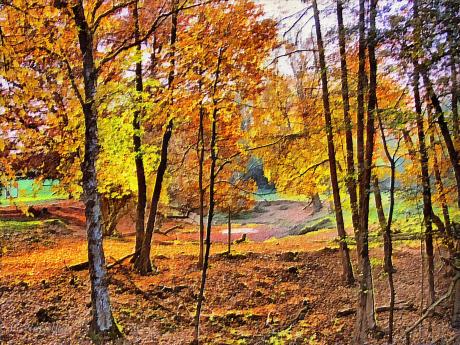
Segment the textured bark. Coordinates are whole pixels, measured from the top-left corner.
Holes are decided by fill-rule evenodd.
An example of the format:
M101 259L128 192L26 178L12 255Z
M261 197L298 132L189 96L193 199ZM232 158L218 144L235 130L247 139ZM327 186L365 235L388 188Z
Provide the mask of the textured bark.
M149 211L148 218L141 250L139 256L134 263L135 268L142 276L153 271L153 266L150 257L152 240L157 216L157 212L161 194L164 177L167 167L169 142L171 138L173 129L173 118L169 119L163 135L161 146L160 161L157 172ZM168 78L168 88L171 90L175 75L174 73L175 59L174 46L177 39L177 12L174 12L171 16L171 23L170 44L172 48L170 55L169 54L171 69ZM172 0L172 9L176 8L177 4L177 0Z
M393 218L395 201L395 187L396 165L395 156L399 146L397 146L394 156L390 154L382 122L380 116L378 116L378 121L384 150L386 157L390 164L390 202L388 216L388 220L386 223L382 222L380 224L385 226L382 228L384 240L384 263L385 261L384 269L387 274L389 290L390 294L388 324L388 344L392 344L393 342L394 315L395 303L395 291L393 273L394 275L394 269L392 259L393 250L392 241L392 235L391 230Z
M101 208L103 223L103 236L113 236L117 234L116 228L119 220L123 215L126 211L126 207L130 200L132 196L127 195L119 198L105 198L104 196L100 196L101 200Z
M133 112L133 122L132 124L134 132L133 137L133 147L135 155L135 160L137 183L138 189L136 211L136 231L135 254L132 259L133 263L136 260L141 250L145 231L145 212L147 201L147 191L145 173L143 158L141 148L141 136L140 132L141 126L141 120L140 122L141 112L139 108ZM137 92L143 92L142 61L138 61L136 64L135 77L135 87ZM134 5L133 15L135 24L135 40L139 42L140 35L138 5L138 1L136 1ZM139 43L136 48L136 53L141 55L141 43ZM141 96L139 96L138 103L142 102Z
M316 0L312 0L313 5L317 44L322 88L322 98L327 140L330 176L333 195L335 213L338 235L340 239L340 248L342 260L342 278L346 284L350 285L354 283L353 269L351 264L349 250L346 241L346 233L344 223L337 172L337 167L333 133L331 113L329 99L329 94L327 72L327 68L325 58L325 54L320 23L319 13Z
M112 314L109 296L102 235L102 220L100 199L97 190L97 178L96 163L99 149L97 119L97 109L95 101L98 74L95 66L93 52L94 52L92 31L87 23L82 0L72 7L73 17L78 30L79 45L83 60L82 68L84 83L85 102L83 104L83 110L85 122L85 153L82 165L84 198L85 206L86 226L88 242L88 257L91 287L91 296L92 314L91 331L98 334L105 334L118 335L119 331L115 324Z
M451 85L451 102L452 112L453 134L454 138L457 140L459 139L460 131L459 121L458 106L458 77L456 65L456 43L453 37L453 33L449 30L448 32L450 51Z
M231 229L232 231L231 222L231 211L229 207L228 212L228 245L228 252L229 256L231 252Z
M418 161L417 160L416 156L416 152L412 138L410 135L409 131L405 129L403 129L402 132L406 145L408 148L408 152L410 159L414 162Z
M311 202L313 206L314 212L319 212L322 208L322 203L320 197L318 193L316 193L312 196L312 200Z
M150 206L146 228L141 250L139 255L134 264L135 269L142 275L145 275L152 272L154 267L152 264L150 257L151 250L151 246L155 225L158 207L160 199L164 176L167 168L168 152L169 141L170 141L172 134L173 124L172 120L170 120L163 135L163 138L161 148L160 159Z
M369 205L370 184L374 143L374 120L377 102L376 96L377 70L375 51L376 29L375 25L376 7L376 0L371 0L370 4L369 21L370 27L368 40L365 36L365 0L360 0L359 27L359 44L358 109L358 146L359 184L359 230L356 235L357 241L358 260L360 268L360 288L358 300L358 307L354 337L354 342L360 344L366 342L367 334L376 328L374 297L372 273L369 256L368 239L368 227ZM369 87L366 128L366 146L364 150L364 88L366 83L365 64L365 50L366 40L368 49L369 63Z
M203 171L205 151L204 136L204 108L201 101L200 103L199 118L198 152L198 167L199 169L198 174L199 196L199 251L198 268L203 268L204 250L204 206L205 190L203 184ZM201 83L200 81L199 89L201 90Z
M439 127L448 151L450 161L453 168L456 181L457 191L457 204L460 208L460 167L458 153L456 150L450 131L446 122L442 108L439 99L434 91L431 81L429 77L428 72L425 68L420 68L420 74L422 75L425 87L428 95L434 108L438 125Z
M454 294L452 310L452 327L458 329L460 329L460 281L459 276L460 274L457 270L456 275L456 279L454 285L453 294ZM459 263L457 258L456 263L457 266Z
M375 204L377 212L379 223L382 233L385 231L387 221L386 218L383 206L379 181L378 177L375 174L373 177L373 189Z
M349 90L347 66L346 53L346 48L345 29L343 21L343 0L337 0L337 12L338 28L339 44L341 68L341 89L343 109L343 115L345 127L346 148L347 175L346 180L347 190L349 195L352 215L352 220L354 231L356 232L359 226L359 215L355 172L353 136L352 121L350 115L350 109Z
M447 244L449 251L449 253L453 254L454 250L452 241L453 235L448 204L447 205L446 193L443 182L439 163L437 155L436 150L437 143L435 139L434 132L430 130L430 146L432 147L433 155L433 169L435 178L436 188L438 192L442 210L444 222L446 233L444 234ZM433 120L433 113L431 104L427 105L428 120L431 121Z
M427 258L427 271L429 294L428 304L434 303L435 297L434 274L434 255L432 233L432 213L431 192L428 162L428 155L425 142L425 135L422 110L422 106L419 91L419 76L417 63L415 66L413 81L413 87L415 107L417 127L420 160L420 165L422 181L423 205L423 210L425 229L425 242Z

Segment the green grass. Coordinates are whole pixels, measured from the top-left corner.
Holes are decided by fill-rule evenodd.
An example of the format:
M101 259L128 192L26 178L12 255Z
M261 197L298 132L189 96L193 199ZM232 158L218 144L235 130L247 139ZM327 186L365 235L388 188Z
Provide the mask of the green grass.
M29 205L46 202L55 200L64 199L65 195L60 195L55 191L58 184L58 180L46 180L42 182L37 182L28 178L28 180L17 180L17 185L11 184L11 197L6 197L5 189L0 192L0 207L5 206L23 204L27 204Z
M0 220L0 232L18 232L25 231L43 226L44 222L45 221L37 220L27 220L23 221L13 220Z

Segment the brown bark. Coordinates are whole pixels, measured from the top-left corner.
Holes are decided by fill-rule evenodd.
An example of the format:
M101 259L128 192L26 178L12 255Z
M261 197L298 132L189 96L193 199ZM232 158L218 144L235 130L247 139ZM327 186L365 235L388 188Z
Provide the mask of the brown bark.
M103 196L100 196L101 200L101 208L103 223L103 236L112 236L117 235L116 228L119 220L124 213L123 211L130 200L131 196L127 195L119 198L107 198Z
M313 209L315 213L320 211L322 208L322 202L318 193L315 193L312 197L311 203L313 207Z
M458 75L456 65L456 44L453 37L453 34L450 29L448 32L448 38L450 49L450 63L451 73L450 77L451 81L451 104L452 112L453 134L454 138L457 140L459 139L460 131L459 119L458 108Z
M436 186L438 193L444 220L444 224L446 232L444 235L450 253L453 254L453 250L452 236L453 236L450 218L449 210L446 197L446 192L444 188L444 184L442 179L440 167L440 163L438 160L436 149L437 144L435 139L434 132L430 130L430 134L429 138L433 153L433 168L435 179ZM433 113L431 104L427 104L427 109L428 117L429 121L432 121Z
M82 165L84 198L85 206L86 226L88 242L88 257L91 287L91 296L92 314L91 331L98 334L120 335L120 333L114 321L112 314L108 290L107 274L105 264L102 235L102 222L100 198L97 189L97 177L96 164L99 148L97 118L97 107L95 101L98 74L94 59L93 34L86 19L83 1L79 0L72 8L73 16L78 32L79 47L82 54L82 71L84 82L84 96L83 111L85 122L85 153Z
M393 273L394 275L394 269L392 259L393 250L392 243L392 235L391 230L394 212L395 196L395 183L396 163L395 156L400 145L397 146L393 155L390 154L382 122L380 116L378 116L378 121L382 140L385 154L390 164L390 202L388 216L388 222L380 224L384 226L383 230L384 244L384 260L385 264L384 269L388 276L388 282L390 294L388 325L388 344L392 344L393 342L394 315L395 301L395 291Z
M230 256L231 250L231 211L229 207L228 212L228 244L228 253Z
M150 259L151 245L156 220L157 212L161 194L163 180L167 168L168 152L169 141L170 141L172 134L173 124L172 120L170 120L163 135L162 145L161 146L160 161L157 173L149 211L147 224L141 250L139 255L134 264L135 269L142 275L145 275L153 271L153 266Z
M349 91L347 65L346 54L346 48L345 29L343 21L343 0L337 0L337 12L338 28L339 44L341 67L341 89L343 109L343 115L345 127L346 148L347 175L346 180L347 190L349 195L352 215L352 220L354 231L356 232L359 226L359 215L356 184L355 171L352 122L350 115L350 108Z
M359 178L359 230L356 235L357 241L358 260L360 268L360 288L358 300L358 309L354 337L354 341L359 344L366 342L367 334L376 328L374 297L372 273L369 256L368 239L368 227L369 205L370 182L372 170L372 162L374 143L374 119L377 102L376 96L377 74L377 66L375 54L376 29L375 25L376 7L376 0L371 0L369 18L370 27L368 40L365 36L365 0L360 0L359 27L359 41L358 112L358 152ZM364 88L366 83L365 64L365 50L366 40L368 49L369 63L369 87L366 128L366 145L364 149Z
M157 216L157 212L161 194L164 176L167 168L168 154L169 143L172 135L173 125L173 118L169 119L163 135L161 147L160 160L154 186L146 228L141 250L139 255L134 264L135 269L141 274L144 275L154 271L150 257L152 240ZM168 76L168 87L171 91L174 78L175 57L174 48L177 38L177 12L173 12L171 16L171 26L170 43L172 50L169 57L170 59L171 70ZM177 0L172 0L172 9L176 8L177 4Z
M199 251L198 268L203 268L204 250L204 208L205 190L203 184L203 170L205 150L204 135L204 108L201 100L200 104L199 117L199 124L198 147L198 167L199 169L198 174L199 196ZM200 83L199 88L201 92L201 81Z
M457 191L457 204L460 208L460 167L458 153L456 150L450 131L444 117L444 115L439 99L436 94L433 88L431 81L429 77L428 72L425 68L420 68L420 74L422 75L425 87L428 95L434 108L435 113L437 121L439 127L448 151L450 161L453 168L456 181Z
M380 188L379 184L379 180L377 176L375 174L373 177L373 189L375 204L377 212L379 223L382 233L385 231L387 221L386 218L384 211Z
M220 47L218 58L213 89L213 110L211 120L210 159L211 163L209 173L209 205L206 232L206 242L204 258L201 279L200 289L197 302L197 307L194 322L194 339L193 343L198 345L199 341L199 333L200 319L203 300L209 263L209 259L211 242L211 234L212 222L214 214L215 202L214 198L215 190L216 169L217 155L217 116L218 114L217 101L215 97L217 90L217 86L221 72L220 69L224 50Z
M413 87L415 107L417 127L419 149L420 159L419 157L422 181L423 205L423 210L425 229L425 242L427 258L427 271L429 294L428 304L434 303L435 297L434 274L434 256L432 232L432 213L431 192L429 171L428 162L428 156L425 141L425 135L422 111L422 106L419 91L419 74L417 65L415 62L415 67L413 81ZM414 6L416 6L416 2L414 2Z
M459 276L460 274L457 270L456 274L456 278L455 280L453 293L454 295L452 309L452 327L456 329L460 329L460 281ZM455 260L456 264L458 265L458 259Z
M134 132L133 137L133 147L135 155L135 160L137 183L138 189L136 211L136 221L135 225L136 231L135 253L139 253L140 253L145 231L145 212L147 201L147 191L144 165L141 147L141 119L141 110L139 108L134 111L132 124ZM142 61L138 61L136 64L135 77L135 85L136 91L140 93L143 92ZM139 42L140 35L138 5L138 1L136 1L134 5L133 14L135 25L134 32L135 40ZM141 55L141 43L139 43L136 48L136 53ZM138 107L142 101L142 96L138 96ZM136 259L138 254L135 254L132 259L133 263Z
M319 64L321 77L322 91L323 110L325 121L327 140L330 176L333 196L337 229L340 240L340 247L342 259L342 277L345 283L349 285L354 283L353 269L351 264L349 250L346 241L346 233L344 223L337 172L337 167L334 143L331 113L329 99L329 93L327 75L327 68L325 58L325 54L320 23L319 13L316 0L312 1L313 6L318 50Z

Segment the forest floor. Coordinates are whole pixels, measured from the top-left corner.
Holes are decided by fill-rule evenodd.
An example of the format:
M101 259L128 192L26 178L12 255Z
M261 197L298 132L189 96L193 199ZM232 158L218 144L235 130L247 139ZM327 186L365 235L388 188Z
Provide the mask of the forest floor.
M201 327L202 344L350 344L354 320L353 315L341 317L337 315L339 310L353 307L357 294L357 286L345 287L340 281L340 257L332 228L301 235L276 238L250 237L266 228L270 233L276 226L266 220L277 218L273 215L262 219L264 223L257 219L235 220L235 238L246 232L251 240L233 246L232 256L225 255L224 226L217 225L214 232L218 234L213 243ZM81 205L67 202L47 206L52 219L44 220L24 220L12 211L2 211L10 218L0 222L2 253L0 260L0 344L90 344L92 340L87 334L90 317L90 289L87 271L73 272L67 267L86 260L86 246ZM201 273L196 267L198 245L192 234L193 225L183 224L184 228L170 236L156 235L153 251L158 273L143 278L133 273L128 262L109 269L110 294L115 316L125 336L118 344L189 344L192 338L192 322ZM395 311L396 344L404 344L404 330L419 318L423 304L421 290L421 265L419 241L396 242L394 255L397 300L414 308ZM415 330L412 336L412 344L443 344L454 335L448 326L448 305L441 305L431 317ZM386 276L383 271L383 251L379 242L372 242L371 251L377 306L388 305L388 294ZM126 229L125 236L118 238L107 238L104 244L107 261L112 262L132 252L134 239ZM445 268L440 264L436 267L438 296L448 289L449 279L444 276ZM388 313L383 312L378 315L380 327L386 328ZM370 344L385 344L385 339L372 339ZM280 230L284 233L290 229L287 225ZM355 267L357 258L352 247ZM255 233L243 229L259 229ZM297 219L300 225L306 219Z

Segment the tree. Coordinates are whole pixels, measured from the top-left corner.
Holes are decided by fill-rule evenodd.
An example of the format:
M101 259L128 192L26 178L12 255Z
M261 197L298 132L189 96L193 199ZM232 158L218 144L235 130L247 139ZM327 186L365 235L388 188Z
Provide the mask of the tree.
M91 283L91 295L93 319L92 328L95 333L119 335L119 331L113 319L109 298L105 260L102 244L102 220L100 200L97 190L97 179L96 164L99 142L98 137L96 96L98 72L93 56L94 52L93 33L87 21L83 4L81 0L72 8L74 24L78 29L78 36L82 59L84 86L84 97L82 108L85 120L85 154L82 166L83 178L83 185L87 234L88 238L88 255Z
M365 0L360 0L359 15L359 62L357 100L358 105L357 116L357 147L359 190L359 230L356 234L357 241L358 261L360 268L360 291L358 299L358 306L354 342L361 343L366 341L368 332L376 328L373 284L368 245L368 227L370 182L373 162L374 136L374 118L377 105L376 89L377 85L377 64L375 56L376 34L375 20L376 14L376 1L371 0L369 12L369 23L370 27L367 41L365 35ZM364 97L366 79L365 66L366 44L368 49L370 75L369 80L369 91L367 111L367 122L364 126ZM366 145L364 148L364 130L366 126Z
M323 110L325 121L328 151L329 167L331 181L333 192L337 229L340 239L340 245L342 258L343 280L349 285L353 284L354 280L353 272L348 247L346 241L346 235L341 203L340 196L340 192L337 175L336 156L334 144L330 106L329 101L329 93L327 75L327 68L325 60L325 56L320 23L318 7L316 0L313 0L313 6L317 41L319 60L319 65L321 77L322 91Z
M134 267L139 273L144 275L153 271L152 263L150 259L151 245L156 220L157 212L161 194L164 176L167 168L169 140L171 139L174 121L171 117L168 121L163 134L160 152L160 160L155 180L154 188L151 199L149 214L140 252L134 263ZM170 41L171 51L169 55L170 71L168 75L168 89L172 90L175 73L175 57L174 48L177 38L178 5L176 0L171 0L171 24ZM169 102L173 102L172 97Z

